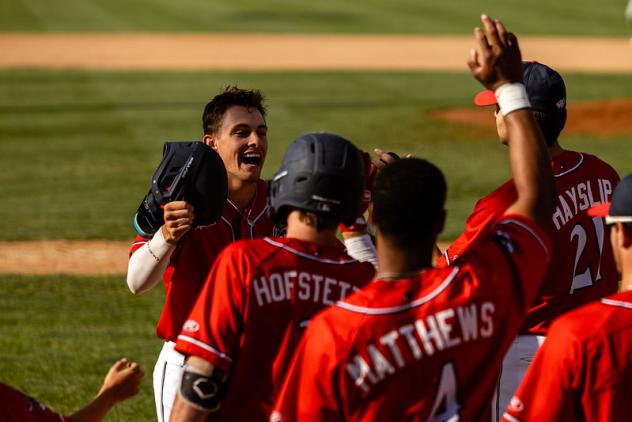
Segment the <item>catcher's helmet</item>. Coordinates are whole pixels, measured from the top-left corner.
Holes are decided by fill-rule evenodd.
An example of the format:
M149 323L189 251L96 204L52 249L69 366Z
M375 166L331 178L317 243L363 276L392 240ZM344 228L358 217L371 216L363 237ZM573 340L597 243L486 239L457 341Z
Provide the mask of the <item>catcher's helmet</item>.
M221 216L227 199L227 176L223 161L215 151L202 142L164 142L163 157L151 180L151 188L141 203L134 218L134 226L137 232L143 236L150 237L158 230L163 223L163 210L161 206L172 201L183 200L193 205L195 212L193 227L215 223Z
M337 135L326 133L310 133L301 136L292 142L286 152L281 166L268 185L268 195L269 215L275 224L285 224L282 208L288 206L312 212L316 214L340 219L344 223L350 224L357 215L364 188L364 168L359 151L351 142Z

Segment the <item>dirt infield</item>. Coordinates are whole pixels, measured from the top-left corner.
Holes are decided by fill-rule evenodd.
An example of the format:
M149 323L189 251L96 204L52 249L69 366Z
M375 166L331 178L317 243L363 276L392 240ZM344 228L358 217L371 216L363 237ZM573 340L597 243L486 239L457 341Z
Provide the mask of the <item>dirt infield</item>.
M598 136L603 135L621 135L632 134L632 99L624 99L622 100L596 101L572 104L568 105L568 119L564 130L564 134L578 134ZM441 110L433 113L433 117L440 120L475 126L481 129L481 133L492 136L495 132L494 118L489 108L478 108L470 107Z
M438 36L274 35L101 34L26 34L0 33L0 69L83 69L106 70L427 70L466 71L465 60L473 44L471 36ZM130 242L76 242L60 240L29 242L0 242L0 273L61 274L125 274ZM521 44L524 58L536 58L562 71L614 73L632 73L632 46L626 38L521 37ZM569 110L569 131L580 133L632 133L632 101L577 104ZM493 132L489 110L468 109L437 111L436 118L481 126ZM608 125L599 119L608 116Z
M242 70L433 70L466 71L465 61L474 42L471 36L288 35L194 34L28 34L0 33L0 68L11 69L24 68L126 70L199 70L203 69ZM632 72L632 48L627 38L525 37L520 39L523 56L527 59L536 59L551 65L561 71L623 73Z

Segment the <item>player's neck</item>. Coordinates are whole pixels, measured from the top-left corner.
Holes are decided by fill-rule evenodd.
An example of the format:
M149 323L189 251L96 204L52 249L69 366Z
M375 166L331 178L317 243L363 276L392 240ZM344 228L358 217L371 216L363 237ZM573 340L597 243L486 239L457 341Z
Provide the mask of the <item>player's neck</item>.
M249 207L256 193L257 185L257 181L253 182L249 181L247 182L229 177L228 182L228 198L232 204L241 211L243 211Z
M624 260L623 264L621 281L619 291L621 292L625 291L632 290L632 261L625 262Z
M338 241L336 235L336 228L327 229L318 231L315 225L308 224L300 218L297 211L292 211L288 216L288 222L287 226L286 237L310 242L318 244L318 245L330 247L338 245Z
M552 145L547 148L550 158L553 159L562 154L565 150L559 145L558 141L555 141Z
M377 277L381 275L388 279L394 279L405 278L409 275L420 271L427 267L431 267L432 252L434 242L429 242L426 246L420 243L417 247L409 249L403 249L394 244L391 240L377 234Z

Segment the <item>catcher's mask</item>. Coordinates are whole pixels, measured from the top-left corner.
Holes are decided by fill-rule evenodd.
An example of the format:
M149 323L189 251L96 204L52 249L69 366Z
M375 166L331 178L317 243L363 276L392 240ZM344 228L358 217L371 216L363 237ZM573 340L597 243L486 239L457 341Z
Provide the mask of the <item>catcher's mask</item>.
M182 200L188 202L194 207L195 215L193 227L215 223L221 217L227 198L227 176L223 162L218 154L212 149L202 142L164 142L163 157L152 177L150 190L142 201L134 218L134 227L139 234L145 237L151 237L160 227L163 223L163 205L172 201Z
M288 148L283 159L282 165L268 185L268 196L269 214L274 224L286 225L284 207L292 207L312 212L316 214L335 218L349 225L357 215L364 188L364 168L359 151L351 142L337 135L326 133L310 133L301 136L292 142Z

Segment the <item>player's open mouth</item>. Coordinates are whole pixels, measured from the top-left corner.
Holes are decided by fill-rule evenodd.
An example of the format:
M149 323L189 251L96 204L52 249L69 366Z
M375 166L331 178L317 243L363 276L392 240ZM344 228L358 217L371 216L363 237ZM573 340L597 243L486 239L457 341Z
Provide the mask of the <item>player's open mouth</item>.
M257 152L250 152L244 154L240 156L240 164L252 165L255 166L261 166L263 159L263 155Z

